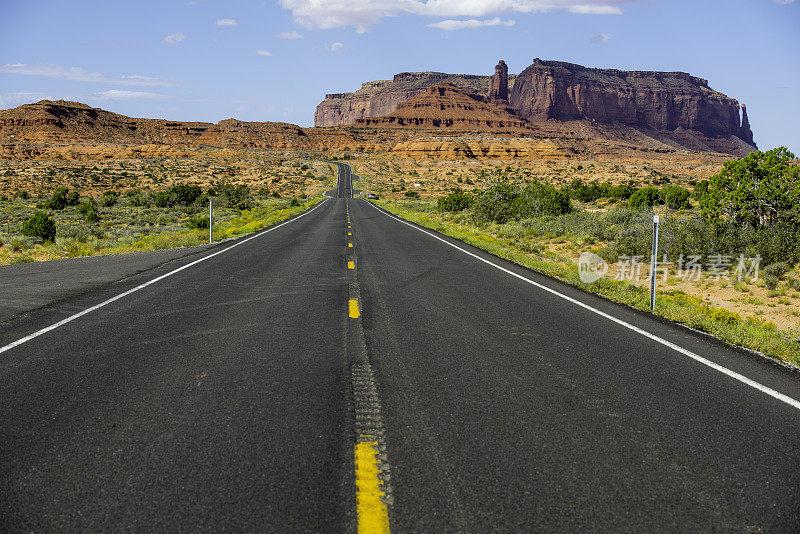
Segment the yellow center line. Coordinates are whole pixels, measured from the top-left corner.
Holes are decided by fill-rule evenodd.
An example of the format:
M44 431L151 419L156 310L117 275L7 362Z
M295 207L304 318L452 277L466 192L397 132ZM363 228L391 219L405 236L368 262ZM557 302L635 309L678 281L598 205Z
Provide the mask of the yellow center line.
M352 318L359 318L360 314L357 299L350 299L349 302L349 317Z
M354 261L348 261L348 269L355 269L355 266Z
M357 502L358 534L386 534L390 533L387 507L380 498L386 494L380 488L382 483L378 477L380 470L378 465L380 462L377 458L377 442L359 442L355 447L356 498Z
M348 247L351 248L353 247L353 244L352 243L348 243Z
M353 234L350 232L348 232L348 236L351 236Z

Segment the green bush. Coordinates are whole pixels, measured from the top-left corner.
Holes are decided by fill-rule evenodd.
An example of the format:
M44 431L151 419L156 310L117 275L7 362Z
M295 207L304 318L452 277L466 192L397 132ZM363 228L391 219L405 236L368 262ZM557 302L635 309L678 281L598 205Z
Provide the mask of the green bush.
M482 192L473 202L470 211L475 220L482 223L493 222L501 224L513 219L524 219L546 215L560 215L571 212L572 208L568 194L550 185L538 182L534 182L524 188L520 188L505 181L502 181L496 185Z
M57 210L63 210L68 204L68 196L69 190L66 188L57 188L52 194L50 198L44 204L45 209Z
M670 185L662 189L661 194L665 203L669 208L674 210L687 209L691 207L689 200L691 195L688 190L676 185Z
M31 237L38 237L46 241L54 241L56 234L56 224L45 212L37 211L32 217L24 221L22 228L22 234Z
M633 193L629 199L629 203L631 207L642 209L645 208L651 208L658 204L663 204L664 202L658 189L654 187L645 187L647 188L642 188Z
M192 206L202 194L202 189L196 185L179 184L171 188L172 193L174 194L176 203L186 206Z
M290 202L289 205L289 206L293 207L300 206L300 203L296 197L293 197Z
M90 199L80 204L77 209L80 214L83 215L87 222L93 223L98 222L100 218L96 203L91 199Z
M708 193L710 184L709 180L702 180L695 184L692 195L695 199L699 201Z
M405 197L410 198L418 199L419 198L419 194L417 191L409 190L404 193Z
M220 182L214 185L215 192L226 202L229 207L240 209L248 209L252 204L250 197L250 189L244 184L235 185L225 182Z
M800 220L800 169L795 162L795 156L783 146L766 152L755 151L743 158L725 163L721 172L711 178L707 193L701 197L701 206L703 215L710 220L728 219L740 224L748 224L755 227L774 225L787 222L797 225Z
M637 189L627 184L614 186L610 183L600 183L594 180L588 184L584 183L581 179L575 178L565 190L571 197L583 202L592 202L602 198L607 198L615 200L619 200L628 199Z
M187 228L192 229L197 229L208 228L209 224L209 216L204 216L202 217L193 217L188 219L186 223Z
M150 204L150 199L144 194L139 191L135 191L132 195L127 193L126 194L132 207L148 207Z
M117 203L118 199L118 193L115 191L105 191L100 200L100 204L104 207L112 207Z
M764 278L764 282L767 289L772 290L776 289L779 284L779 278L776 276L770 274L766 274Z
M784 274L790 270L790 266L785 262L775 262L764 267L763 271L765 275L770 275L780 279Z
M172 191L167 190L165 191L160 191L151 195L151 200L154 206L161 208L169 208L174 207L177 201L176 197Z
M66 198L66 205L71 206L77 206L80 202L80 197L79 193L75 190L68 192Z
M445 197L442 197L437 200L437 209L440 211L459 212L470 207L474 200L474 196L468 193L464 193L459 189L457 189Z

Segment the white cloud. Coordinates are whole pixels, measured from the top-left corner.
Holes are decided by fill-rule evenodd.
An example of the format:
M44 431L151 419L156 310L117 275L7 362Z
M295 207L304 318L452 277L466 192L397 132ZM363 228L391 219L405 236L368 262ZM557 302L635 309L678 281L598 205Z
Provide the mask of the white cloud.
M346 0L280 0L280 4L283 8L291 11L295 22L311 29L322 29L352 26L356 28L366 28L380 22L385 18L408 14L442 17L468 17L475 18L496 16L511 13L532 13L559 10L567 10L573 13L591 15L620 14L622 5L639 0Z
M577 5L569 7L568 10L573 13L591 15L621 15L622 11L616 6L600 5L585 4L583 5Z
M343 43L339 42L334 42L329 46L329 50L332 52L336 53L340 53L343 51L344 47Z
M607 34L601 34L597 35L592 38L592 42L598 44L603 44L607 42L610 38L610 34L605 33Z
M489 26L504 26L508 27L516 25L514 20L502 20L498 17L484 20L473 19L463 20L446 20L436 23L428 24L428 27L441 29L447 31L466 29L472 29Z
M282 32L278 34L278 37L284 39L298 39L303 38L303 35L295 31L291 31L293 32Z
M7 64L0 68L0 73L39 76L80 82L99 83L110 83L137 86L174 86L179 84L174 81L139 75L129 75L117 77L105 75L97 72L90 72L79 67L66 67L50 64L37 64L29 65L18 63L16 64Z
M255 53L260 56L271 57L275 56L274 55L273 53L266 50L256 50Z
M220 26L237 26L238 24L236 20L232 19L220 19L215 22L215 25Z
M793 3L795 0L774 0L775 2L779 4L786 5Z
M147 99L156 99L165 98L165 95L149 92L118 90L113 89L111 90L103 91L95 94L92 99L97 100L124 100Z
M180 33L173 33L166 36L163 40L163 42L170 45L174 45L187 39L187 35Z

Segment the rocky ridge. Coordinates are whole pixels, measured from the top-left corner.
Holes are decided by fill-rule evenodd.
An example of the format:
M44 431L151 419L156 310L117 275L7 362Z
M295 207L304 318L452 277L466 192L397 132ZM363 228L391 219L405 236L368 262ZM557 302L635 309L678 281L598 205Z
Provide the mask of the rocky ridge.
M341 93L327 94L324 101L317 106L314 118L314 125L320 127L328 127L355 124L358 119L384 116L394 112L399 104L422 92L427 88L442 83L448 83L465 92L486 95L490 92L491 76L456 74L449 74L438 72L404 72L395 75L392 80L381 80L364 83L360 89L352 93ZM515 76L509 76L508 81L509 87L513 87Z
M340 153L359 152L456 157L520 158L561 157L607 153L625 159L634 154L662 154L666 157L688 151L695 152L740 155L748 153L753 147L737 136L709 137L697 131L680 127L668 133L616 123L602 123L585 120L539 122L532 128L515 115L506 104L450 85L431 90L400 108L393 117L365 120L356 127L306 128L287 123L251 122L228 119L217 123L187 122L133 118L74 102L43 101L0 112L0 160L47 159L101 159L167 157L186 157L187 153L210 147L211 152L220 155L226 150L274 149Z
M525 130L529 128L526 122L513 115L505 106L497 105L503 101L497 99L487 102L487 98L480 94L462 91L452 84L442 83L428 88L400 104L394 112L378 118L361 118L356 121L356 126L393 127L441 128L469 130L504 129L512 129Z

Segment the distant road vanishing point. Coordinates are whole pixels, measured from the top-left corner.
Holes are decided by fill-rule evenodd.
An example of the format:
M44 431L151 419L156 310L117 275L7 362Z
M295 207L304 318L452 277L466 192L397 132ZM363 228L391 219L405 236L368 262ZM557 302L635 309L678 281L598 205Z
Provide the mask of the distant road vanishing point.
M328 199L298 217L261 232L150 270L1 323L0 337L0 531L310 531L314 532L661 531L800 531L800 380L797 375L693 332L586 293L400 219L354 195L351 167L338 162L339 183Z

